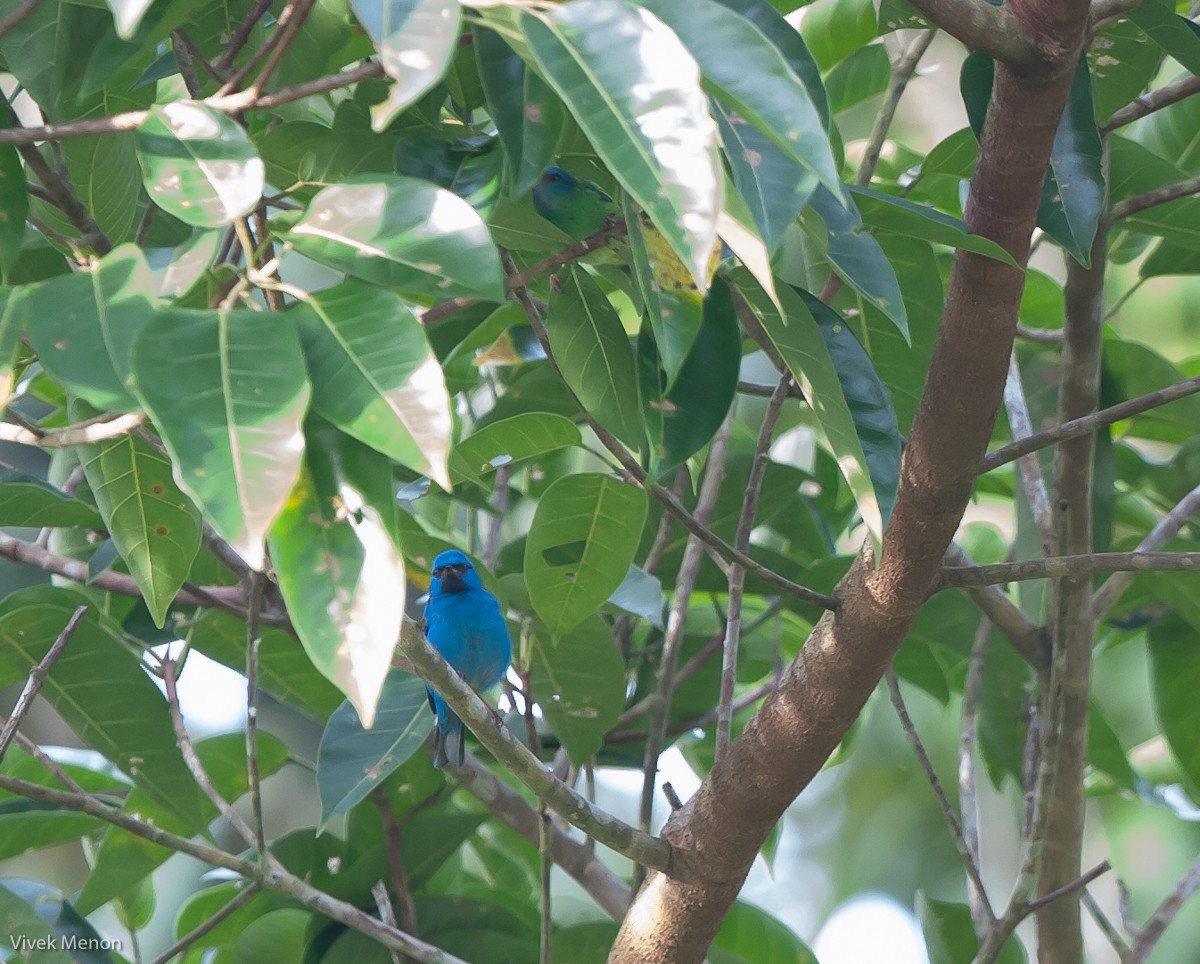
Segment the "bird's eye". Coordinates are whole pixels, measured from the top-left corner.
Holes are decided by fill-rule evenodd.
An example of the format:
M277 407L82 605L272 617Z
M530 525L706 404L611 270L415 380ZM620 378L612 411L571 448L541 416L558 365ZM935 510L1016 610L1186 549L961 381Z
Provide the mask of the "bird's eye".
M432 570L432 576L440 579L445 570L445 567L438 567Z

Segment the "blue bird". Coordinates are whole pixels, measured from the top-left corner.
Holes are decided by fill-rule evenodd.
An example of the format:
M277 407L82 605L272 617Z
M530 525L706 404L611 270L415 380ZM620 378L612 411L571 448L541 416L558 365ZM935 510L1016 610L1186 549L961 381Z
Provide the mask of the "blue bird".
M425 611L427 637L442 656L476 692L482 693L496 686L506 674L511 660L511 638L497 599L483 587L480 577L465 554L457 550L446 550L434 559L428 602ZM434 766L440 769L449 763L460 767L464 759L463 724L438 693L427 686L429 702L437 717L437 752Z

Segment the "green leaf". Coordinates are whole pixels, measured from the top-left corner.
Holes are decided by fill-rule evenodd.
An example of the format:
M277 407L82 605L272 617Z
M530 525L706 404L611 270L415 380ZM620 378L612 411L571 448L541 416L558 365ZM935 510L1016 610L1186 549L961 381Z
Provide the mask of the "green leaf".
M1102 146L1097 125L1087 62L1080 60L1068 100L1056 132L1038 212L1037 224L1084 267L1090 266L1091 247L1104 201L1105 187L1102 165ZM994 77L994 62L984 54L972 53L965 59L960 78L960 88L976 137L980 135Z
M639 449L643 433L633 352L629 338L615 309L589 274L582 267L570 266L558 275L559 283L552 288L545 323L550 344L564 379L586 408L603 426L632 448Z
M4 276L18 260L22 248L29 205L25 172L15 145L2 145L0 149L0 277ZM0 129L8 128L9 123L8 117L0 115Z
M891 80L892 68L886 47L882 44L871 44L857 50L832 70L826 82L832 113L836 115L884 92Z
M942 315L944 295L942 278L938 263L930 244L895 235L882 234L878 240L900 283L910 327L910 341L906 341L887 317L864 300L859 300L866 332L864 340L870 347L873 366L888 388L901 433L908 434L927 376Z
M538 503L526 542L524 571L533 607L557 639L597 610L620 585L633 561L648 508L644 490L595 473L581 473L560 478L545 491Z
M1186 17L1176 14L1172 5L1156 2L1147 2L1127 12L1125 16L1144 31L1158 46L1193 74L1200 74L1200 28Z
M661 583L659 579L635 565L631 565L624 579L607 601L609 605L614 606L628 613L645 619L660 630L664 627L663 615L664 599Z
M423 328L405 302L388 290L352 280L316 293L288 310L297 321L313 386L312 408L348 433L396 461L430 477L445 489L449 488L446 466L452 428L450 404L441 370L429 347Z
M546 631L534 632L530 680L533 695L562 745L567 749L574 764L580 768L603 745L605 735L615 724L624 706L625 692L624 662L616 647L609 626L598 615L590 615L570 631L556 636Z
M863 451L882 519L881 528L886 528L895 499L900 473L901 441L890 397L865 350L842 319L816 297L805 291L796 290L819 326L841 386L841 393L848 407Z
M4 408L10 399L14 386L14 368L22 332L21 316L18 307L19 300L14 292L7 288L0 286L0 413Z
M100 528L103 524L99 515L92 507L34 476L12 469L0 469L0 525L36 527L59 526L81 526L87 528Z
M773 141L831 191L839 189L838 172L820 114L804 83L791 69L781 53L754 24L714 0L694 0L684 6L670 0L647 0L644 5L671 27L694 55L711 92ZM729 57L730 50L744 51L746 56Z
M602 158L688 266L699 288L706 289L709 257L714 247L721 188L715 131L700 84L699 68L678 37L655 17L620 0L574 0L545 13L522 12L520 25L535 61Z
M800 33L782 16L781 12L765 0L716 0L723 5L729 8L754 25L783 55L789 67L803 82L821 118L823 125L828 128L831 114L829 101L821 75L821 70ZM783 13L791 12L794 7L790 6Z
M129 390L131 346L136 336L150 320L154 306L154 280L141 250L132 245L122 245L104 257L94 270L56 277L21 290L16 309L42 364L65 387L99 408L132 413L140 407Z
M78 447L79 459L107 531L138 585L155 625L162 629L169 606L188 575L201 543L202 523L200 513L174 482L171 462L143 439L132 434L102 442ZM72 414L81 413L81 405L72 406Z
M1160 55L1158 47L1134 21L1122 18L1099 33L1087 50L1087 57L1091 73L1097 120L1102 124L1106 123L1115 111L1128 104L1143 91L1159 67Z
M31 850L37 850L77 840L96 833L105 826L95 817L49 805L22 801L9 804L0 804L0 858L8 859Z
M850 191L864 222L879 231L946 245L983 255L1016 267L1017 263L1007 251L990 239L970 233L961 220L942 213L928 206L860 187L850 187Z
M268 183L284 187L301 182L320 184L337 182L359 173L392 172L398 138L393 135L376 135L366 128L341 122L343 115L337 114L334 120L334 127L309 121L288 121L271 129L256 142L264 162Z
M862 221L851 195L844 187L841 191L842 203L824 188L818 188L811 200L811 207L823 224L821 235L827 234L826 256L838 275L892 321L908 343L911 339L905 306L893 269L873 236L862 231ZM817 228L807 214L800 221L810 233L815 233Z
M501 36L490 29L474 28L475 51L488 108L509 161L508 170L513 197L524 196L553 161L564 126L566 112L562 103L542 78L534 72L526 69L524 62Z
M451 477L455 482L466 480L482 483L482 477L502 465L511 465L555 451L581 445L582 439L579 428L567 418L549 413L530 412L492 423L464 439L455 446L448 463Z
M200 817L196 787L175 744L165 700L134 657L91 614L82 621L43 685L42 695L90 748L96 749L128 775L160 806L194 826ZM19 606L0 615L0 657L9 669L22 673L41 659L72 616L71 606L44 603Z
M1180 167L1158 155L1144 145L1120 136L1110 135L1110 190L1113 201L1117 202L1146 192L1163 185L1184 180L1187 175ZM1167 203L1153 206L1115 224L1114 233L1119 238L1119 232L1132 231L1159 236L1194 252L1200 239L1200 197L1185 197Z
M293 624L313 664L349 698L366 728L373 726L376 707L399 635L404 612L405 580L403 561L378 510L369 503L361 489L344 477L337 492L318 491L311 474L303 472L270 535L271 556Z
M372 124L375 130L382 131L405 108L414 103L437 83L448 67L456 49L462 9L458 0L349 0L352 10L379 53L379 62L393 82L385 101L372 107Z
M975 934L969 908L963 904L934 900L921 891L917 896L917 912L920 919L931 964L958 964L963 961L970 961L979 951L979 941ZM997 964L1026 964L1027 958L1019 939L1010 938L996 958Z
M1089 718L1087 740L1087 757L1089 764L1113 778L1120 787L1136 793L1137 778L1118 736L1107 719L1100 704L1094 699L1089 702Z
M1148 634L1155 713L1166 741L1193 791L1200 786L1200 748L1194 738L1196 727L1200 725L1200 704L1189 696L1200 683L1200 659L1194 644L1196 628L1195 613L1189 610L1184 613L1187 623L1174 616L1152 623ZM1194 595L1194 588L1173 578L1173 596L1180 590ZM1159 577L1174 577L1178 574L1161 573Z
M387 677L380 696L374 725L371 730L364 730L356 711L347 700L331 715L322 735L317 758L317 783L322 809L318 830L323 831L334 817L350 810L419 749L432 728L434 718L428 706L426 687L422 679L400 670L392 670Z
M234 943L230 964L280 964L303 960L308 942L307 934L313 923L314 915L312 911L300 908L290 907L269 912L249 923Z
M786 313L782 316L757 285L748 276L735 273L736 284L807 399L829 446L855 497L861 516L876 539L881 538L883 513L888 494L876 492L869 464L856 428L854 419L822 330L799 294L787 287L778 291Z
M799 30L821 70L828 71L836 64L871 41L876 36L877 28L875 9L872 0L819 0L809 5Z
M742 901L736 901L723 921L714 941L710 957L712 964L806 964L818 964L815 955L789 928L763 909Z
M640 334L638 349L639 380L642 393L643 415L650 443L649 462L652 476L659 480L704 447L712 438L726 417L735 396L741 355L741 344L729 286L718 276L704 302L702 326L673 386L665 392L665 376L659 366L657 349L644 326Z
M920 169L921 176L943 174L962 179L969 178L973 172L979 149L979 145L974 132L971 127L965 127L945 138L931 149L922 163Z
M176 309L159 312L135 341L133 355L134 382L169 451L183 489L203 511L215 530L256 570L265 567L263 539L281 509L298 471L303 452L301 422L310 396L299 339L292 328L270 314L250 310L190 311Z
M735 186L748 207L760 233L770 251L774 252L782 242L784 233L807 204L818 183L816 176L802 167L765 135L739 115L713 99L711 106L720 131L724 151Z
M151 199L165 210L186 222L201 227L220 227L250 212L262 196L265 174L263 163L245 130L236 120L199 102L183 100L153 107L137 133L137 150L145 187Z
M320 263L381 286L435 298L467 297L495 301L504 301L503 279L498 254L482 220L466 201L427 182L405 177L374 175L360 175L320 191L287 236L299 251Z
M60 947L60 939L51 925L33 904L14 893L14 888L21 889L21 885L28 884L38 888L44 886L31 881L9 878L0 887L0 925L6 934L6 952L37 964L74 964L72 955ZM17 942L23 939L30 942L43 942L40 946L47 949L34 951L26 954L16 950ZM40 945L33 943L34 948Z

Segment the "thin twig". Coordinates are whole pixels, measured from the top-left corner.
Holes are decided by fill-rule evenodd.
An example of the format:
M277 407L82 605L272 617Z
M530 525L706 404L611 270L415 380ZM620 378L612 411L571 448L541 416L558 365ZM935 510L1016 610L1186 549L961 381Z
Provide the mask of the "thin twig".
M184 761L197 785L218 811L243 839L247 846L255 847L257 837L252 829L224 798L216 788L199 758L183 720L177 689L177 670L175 661L168 656L162 656L160 663L170 715L177 743Z
M778 676L774 675L750 691L737 698L733 704L734 715L753 705L779 689L780 681ZM718 717L715 708L702 714L670 724L665 731L666 736L672 736L713 725ZM620 730L608 733L605 738L605 745L615 745L644 742L649 734L647 730L632 731L628 730Z
M265 860L266 844L262 799L260 770L257 749L257 737L259 698L259 662L262 636L260 624L265 578L261 572L251 571L247 593L246 638L246 688L247 696L246 747L248 790L251 799L255 847L261 863Z
M921 32L893 67L887 89L877 113L855 181L858 186L864 187L869 185L879 160L882 149L893 122L899 103L920 61L928 49L937 33L936 28Z
M397 927L396 915L389 899L386 886L382 880L377 880L370 890L374 899L379 917L387 926ZM409 964L410 960L399 951L395 949L390 949L391 964Z
M649 707L649 721L643 768L644 775L639 815L639 827L649 833L657 780L659 759L674 689L678 655L684 639L687 612L703 553L699 539L693 536L686 543L676 582L660 659L654 700ZM694 515L702 525L706 524L716 504L725 471L725 465L732 428L732 417L728 415L711 443ZM640 867L634 874L639 878L645 873Z
M1117 404L1085 416L1067 421L1052 429L1036 433L1021 441L1012 443L990 453L981 460L980 474L984 474L1025 454L1071 439L1077 438L1094 431L1101 426L1112 424L1200 392L1200 375L1175 384Z
M59 429L49 430L34 429L6 422L0 423L0 441L51 449L94 443L124 436L145 423L146 417L145 413L137 412L101 418Z
M256 882L251 882L216 912L153 960L152 964L167 964L192 945L204 937L233 914L252 900L260 891L260 885Z
M270 8L272 0L256 0L255 4L243 20L234 31L226 48L214 64L215 69L222 73L230 69L236 56L246 44L254 28Z
M1085 887L1093 881L1111 869L1111 865L1108 860L1105 860L1074 880L1041 896L1028 904L1025 908L1025 914L1033 913L1061 898L1069 895Z
M1123 959L1121 964L1142 964L1152 951L1164 932L1174 919L1183 905L1200 885L1200 858L1197 858L1152 915L1145 925L1138 933L1132 947Z
M551 874L552 866L550 844L552 827L549 812L543 803L538 809L539 823L540 891L540 925L539 964L552 964L553 948L552 935L553 929L552 914Z
M271 39L273 43L267 63L249 89L254 94L261 92L279 65L317 0L293 0L286 9L275 29L275 34Z
M89 610L87 605L81 605L76 610L42 659L29 672L26 683L12 711L0 731L0 763L11 744L22 721L42 687L49 670L62 654Z
M1200 571L1200 552L1133 552L1088 553L1058 556L1042 559L968 567L943 567L940 588L978 586L1109 572L1161 572Z
M740 642L745 570L736 563L731 565L728 580L728 609L724 642L715 744L715 758L720 758L728 748L731 739L732 705L736 683ZM734 549L747 554L762 485L769 459L770 448L777 422L793 384L790 374L784 373L781 377L764 413L734 541Z
M1159 89L1138 97L1134 101L1113 113L1106 125L1102 129L1102 133L1106 134L1118 128L1122 127L1200 92L1200 77L1189 73L1184 77Z
M1176 536L1182 527L1200 508L1200 485L1197 485L1167 513L1137 546L1135 552L1149 552L1158 549ZM1108 577L1092 596L1092 608L1098 620L1112 608L1134 580L1133 572L1118 572Z
M1119 956L1123 957L1129 951L1129 946L1089 891L1085 887L1080 894L1081 902L1098 927L1103 933Z
M1150 208L1176 200L1192 196L1200 192L1200 177L1193 177L1179 182L1163 185L1145 193L1125 199L1113 205L1110 214L1111 220L1116 221L1130 217Z
M1033 327L1017 324L1016 337L1037 343L1050 344L1061 344L1063 337L1061 329L1050 329Z
M903 730L937 799L979 904L987 926L993 926L996 919L979 872L976 856L965 836L954 809L947 796L926 749L907 710L895 671L889 666L884 675L892 704L896 712Z
M963 685L959 746L958 782L959 788L959 808L964 842L977 864L980 859L981 847L979 829L978 793L974 755L977 736L977 716L982 693L983 672L992 629L991 621L985 615L980 621L973 644ZM982 937L991 923L981 900L972 883L968 894L971 913L977 936Z
M398 903L400 928L414 936L419 936L416 908L410 888L406 865L403 857L401 828L386 792L377 787L370 795L379 813L384 832L385 845L393 892Z

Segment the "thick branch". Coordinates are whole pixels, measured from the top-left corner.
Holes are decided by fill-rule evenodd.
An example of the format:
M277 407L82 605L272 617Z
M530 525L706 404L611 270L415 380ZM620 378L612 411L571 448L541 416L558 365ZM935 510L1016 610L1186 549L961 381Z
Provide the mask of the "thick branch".
M819 770L859 712L900 645L941 570L942 559L967 505L1001 398L1024 278L1022 269L960 250L957 254L934 357L903 460L900 486L877 571L869 553L860 556L839 587L837 613L826 613L784 674L780 685L714 767L694 797L668 823L663 833L674 847L671 876L651 874L624 923L609 960L613 964L640 964L646 960L700 961L766 835L789 804ZM1063 66L1026 85L1000 64L965 217L968 229L1000 243L1021 266L1026 259L1052 143L1072 80L1087 13L1085 3L1026 0L1047 22L1044 46L1062 49ZM978 11L994 25L1011 23L1009 11L974 0L970 3L922 3L924 11Z
M401 632L400 645L421 677L433 686L484 745L540 800L560 814L573 825L606 846L638 862L654 868L666 868L670 859L670 848L666 841L637 830L590 803L572 788L559 780L500 722L499 718L431 646L415 623L406 620Z
M1052 654L1049 684L1042 696L1042 714L1051 726L1043 748L1056 775L1037 866L1037 893L1040 898L1057 892L1080 876L1083 840L1084 792L1092 651L1095 637L1095 619L1091 608L1091 575L1068 574L1055 580L1051 588L1051 626ZM1069 261L1065 290L1064 342L1058 412L1060 424L1095 412L1100 394L1104 293L1108 223L1101 217L1091 249L1091 268ZM1062 553L1083 554L1092 552L1092 506L1095 436L1090 434L1062 443L1054 455L1054 510L1056 543ZM1083 942L1078 893L1073 891L1045 905L1036 918L1040 957L1045 964L1070 964L1083 958Z
M628 884L606 867L596 856L591 848L554 828L550 838L550 852L552 860L582 886L605 912L618 921L623 918L632 899L632 892ZM462 767L448 767L447 771L468 791L487 807L489 811L536 847L539 841L539 815L519 793L489 769L473 755L468 754Z
M982 0L912 0L912 4L927 20L956 38L971 50L985 53L997 60L1012 64L1023 63L1030 58L1032 51L1020 22L1010 11L1009 6L995 6Z

